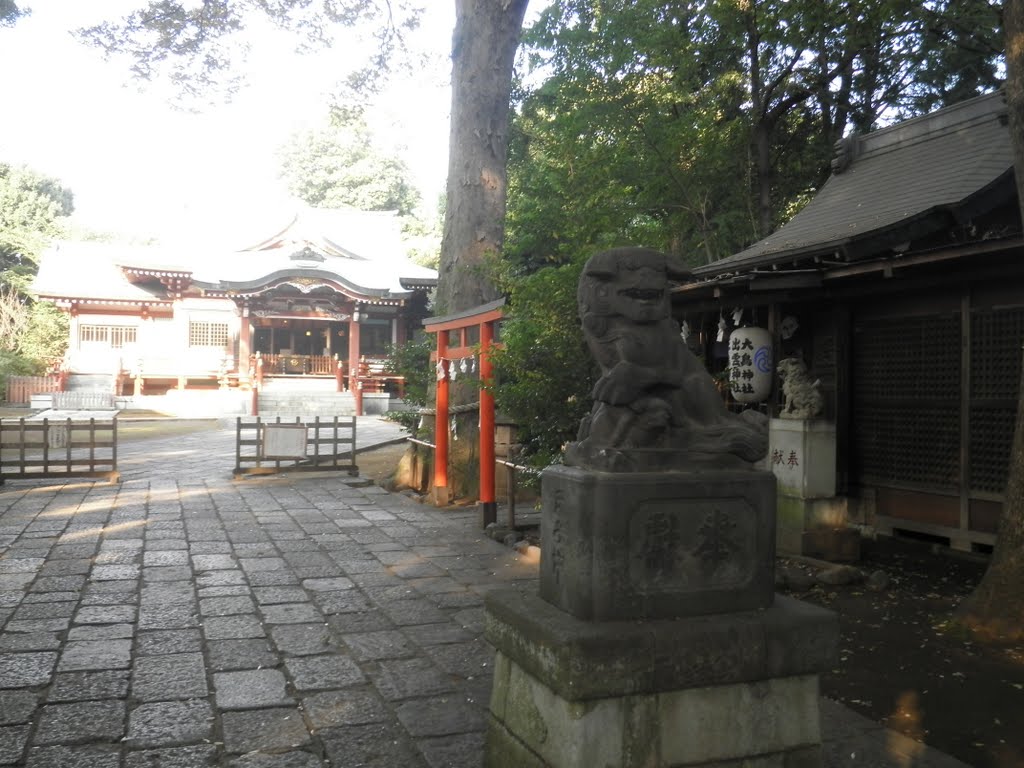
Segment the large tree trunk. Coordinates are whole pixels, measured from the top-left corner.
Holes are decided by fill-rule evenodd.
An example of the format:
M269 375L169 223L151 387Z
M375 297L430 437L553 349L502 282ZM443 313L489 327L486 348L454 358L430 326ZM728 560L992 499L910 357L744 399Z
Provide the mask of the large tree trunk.
M506 166L511 84L514 62L528 0L456 0L456 23L452 46L453 71L450 145L445 222L441 253L436 313L443 314L459 311L484 303L497 297L494 287L485 281L478 268L488 253L499 253L503 244L507 173Z
M1013 444L1009 462L1009 473L1003 509L997 533L997 541L990 564L980 584L958 610L959 619L990 637L1024 638L1024 364L1022 371ZM1018 197L1024 219L1024 0L1004 0L1004 27L1007 73L1005 90L1009 115L1009 126L1012 144Z

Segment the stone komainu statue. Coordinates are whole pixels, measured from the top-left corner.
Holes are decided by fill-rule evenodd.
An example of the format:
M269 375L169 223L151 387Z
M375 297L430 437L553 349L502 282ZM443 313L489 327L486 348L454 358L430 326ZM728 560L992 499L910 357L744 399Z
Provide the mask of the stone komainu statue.
M617 248L597 254L586 263L578 288L578 306L586 341L602 372L592 391L594 403L590 414L582 420L576 443L569 444L565 456L565 464L612 472L682 470L699 467L730 467L758 461L767 452L767 427L761 414L736 415L729 412L702 363L688 350L670 313L669 282L687 279L689 271L673 263L665 254L646 248Z

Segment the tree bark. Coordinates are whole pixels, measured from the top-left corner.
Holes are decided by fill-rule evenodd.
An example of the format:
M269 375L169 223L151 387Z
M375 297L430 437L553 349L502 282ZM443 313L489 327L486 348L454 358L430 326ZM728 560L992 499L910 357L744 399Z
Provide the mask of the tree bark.
M967 625L989 637L1011 639L1024 637L1024 363L1022 368L1013 444L1009 462L1008 479L995 548L988 568L982 580L974 591L960 606L957 617ZM1024 219L1024 0L1005 0L1003 8L1007 75L1005 88L1019 204Z
M503 244L507 175L506 168L511 85L514 62L528 0L455 0L457 16L452 46L452 104L446 210L435 312L445 314L464 310L497 298L496 290L485 279L479 268L487 255L500 253Z

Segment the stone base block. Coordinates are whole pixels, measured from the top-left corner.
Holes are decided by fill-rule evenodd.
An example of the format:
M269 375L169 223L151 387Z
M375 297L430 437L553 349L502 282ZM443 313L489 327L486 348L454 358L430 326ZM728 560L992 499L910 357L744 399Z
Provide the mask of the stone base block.
M775 479L771 473L746 470L715 470L682 472L608 473L554 465L542 474L543 508L541 538L544 543L540 575L540 594L546 601L579 618L600 621L671 618L765 608L771 603L774 565Z
M833 663L838 640L837 622L830 612L781 597L768 610L670 621L594 623L577 620L536 597L504 591L487 595L487 638L498 648L484 763L487 768L629 768L697 766L779 768L818 768L821 764L818 671Z

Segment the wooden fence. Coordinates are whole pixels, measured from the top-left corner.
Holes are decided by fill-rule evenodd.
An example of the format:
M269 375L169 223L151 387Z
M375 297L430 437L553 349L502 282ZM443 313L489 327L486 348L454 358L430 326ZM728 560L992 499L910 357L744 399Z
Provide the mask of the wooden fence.
M0 486L8 479L37 479L83 477L104 478L112 482L118 482L117 459L117 419L80 421L43 419L35 422L22 419L0 419Z
M254 475L304 471L332 471L345 470L352 476L359 474L355 460L356 438L356 418L335 416L329 420L322 420L318 416L311 422L303 422L297 418L292 422L282 422L279 416L274 422L238 418L236 424L236 463L233 474L236 479Z
M49 393L61 391L62 387L62 377L58 374L48 376L11 376L7 377L5 397L7 403L29 405L32 395L37 394Z

